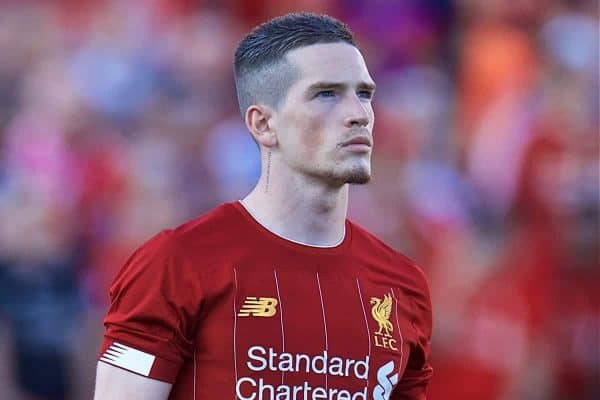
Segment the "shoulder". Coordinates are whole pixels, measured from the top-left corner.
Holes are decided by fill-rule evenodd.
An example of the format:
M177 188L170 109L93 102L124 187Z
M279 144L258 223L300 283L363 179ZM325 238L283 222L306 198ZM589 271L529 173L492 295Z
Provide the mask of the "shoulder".
M225 247L230 244L239 243L243 221L234 203L224 203L208 212L171 229L163 230L141 246L138 250L149 251L160 254L179 253L185 257L200 253L205 257L213 253L215 249Z
M136 249L122 268L119 275L139 274L143 271L145 275L151 276L162 275L169 272L174 273L183 269L197 269L199 265L205 266L219 254L223 253L222 248L230 243L239 242L236 232L240 222L239 214L232 203L225 203L215 208L209 212L171 229L166 229L156 234ZM199 256L203 259L201 264L196 261ZM115 279L119 281L119 276Z
M183 245L195 243L200 239L204 242L230 236L235 233L241 222L240 214L235 203L225 203L218 206L210 211L180 225L169 232L173 240Z
M396 258L399 253L381 240L373 234L368 231L357 224L349 220L352 231L352 236L353 244L361 250L372 252L374 252L387 259L392 260Z
M222 232L230 231L233 226L240 221L233 203L225 203L220 205L208 212L185 222L176 227L165 229L157 233L138 247L137 251L166 252L183 248L191 243L200 239L205 242L212 235Z
M353 223L353 243L357 244L358 251L363 257L367 257L369 264L378 266L376 273L373 277L379 283L385 283L398 288L412 306L414 322L425 337L430 337L432 329L432 308L429 284L424 272L414 261L405 255L395 250L373 235L357 225Z
M373 234L353 222L349 221L352 228L353 242L357 250L363 257L367 257L376 261L378 265L384 265L383 272L396 281L402 287L407 291L420 296L429 297L429 284L426 276L423 270L414 261L404 254L394 249Z

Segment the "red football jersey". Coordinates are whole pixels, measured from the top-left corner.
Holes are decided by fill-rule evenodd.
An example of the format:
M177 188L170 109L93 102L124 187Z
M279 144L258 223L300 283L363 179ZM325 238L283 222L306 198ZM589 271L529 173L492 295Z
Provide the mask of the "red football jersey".
M423 274L411 261L394 251L350 221L346 221L345 239L337 247L315 247L292 242L272 233L257 223L239 202L223 204L211 212L175 229L160 233L133 254L116 278L110 290L111 304L104 322L107 329L99 360L141 375L173 384L170 399L220 400L225 399L258 400L311 399L351 400L424 399L427 385L432 373L428 361L432 323L429 290Z

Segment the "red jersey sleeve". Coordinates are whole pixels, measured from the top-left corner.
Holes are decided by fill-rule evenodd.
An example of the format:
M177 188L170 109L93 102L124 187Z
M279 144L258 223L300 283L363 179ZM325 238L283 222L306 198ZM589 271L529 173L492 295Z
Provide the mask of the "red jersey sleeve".
M432 310L429 286L423 273L418 268L419 276L418 283L415 291L412 296L413 316L413 326L415 330L417 338L416 343L411 349L405 372L391 396L391 400L425 400L426 398L428 385L433 374L433 369L429 363L432 329Z
M125 264L115 279L110 289L110 307L104 320L105 332L99 360L147 377L173 383L184 360L193 356L193 339L202 298L198 281L189 277L190 266L182 252L178 250L169 232L165 231L156 236L136 251Z

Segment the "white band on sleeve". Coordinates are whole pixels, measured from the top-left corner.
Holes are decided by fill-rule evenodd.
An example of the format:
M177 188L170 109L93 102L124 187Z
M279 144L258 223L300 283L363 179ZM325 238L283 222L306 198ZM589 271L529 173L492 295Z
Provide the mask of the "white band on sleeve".
M115 341L104 353L100 359L102 361L122 368L148 377L155 360L155 356L122 344Z

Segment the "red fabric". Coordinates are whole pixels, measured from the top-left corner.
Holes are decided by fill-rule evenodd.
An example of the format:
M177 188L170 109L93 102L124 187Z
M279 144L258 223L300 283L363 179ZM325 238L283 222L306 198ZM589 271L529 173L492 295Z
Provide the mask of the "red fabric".
M197 398L215 399L231 396L248 399L262 391L263 398L273 398L278 394L299 390L309 398L373 398L373 392L384 391L386 380L396 386L390 399L425 399L426 388L432 373L428 362L431 331L431 306L427 283L421 271L412 263L351 222L346 223L346 238L335 248L319 248L297 244L274 235L259 225L238 202L223 205L209 213L174 230L162 232L135 252L116 278L110 290L111 305L105 320L105 342L101 354L114 341L155 356L149 377L174 383L170 399L189 399L195 387ZM262 303L265 316L240 314L250 297L276 299L278 304ZM389 305L387 330L382 328L372 314L373 309L387 301ZM315 365L306 371L307 362L303 355ZM320 372L325 363L328 374ZM385 364L392 367L386 373Z

